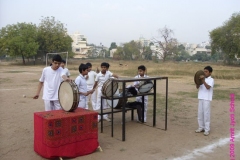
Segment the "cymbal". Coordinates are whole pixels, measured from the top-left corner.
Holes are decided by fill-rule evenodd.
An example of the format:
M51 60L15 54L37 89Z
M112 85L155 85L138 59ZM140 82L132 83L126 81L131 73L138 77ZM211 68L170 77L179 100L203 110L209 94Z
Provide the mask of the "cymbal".
M201 79L198 78L202 75L204 75L204 72L201 70L200 70L196 72L194 77L194 81L196 83L194 84L201 85L203 84Z

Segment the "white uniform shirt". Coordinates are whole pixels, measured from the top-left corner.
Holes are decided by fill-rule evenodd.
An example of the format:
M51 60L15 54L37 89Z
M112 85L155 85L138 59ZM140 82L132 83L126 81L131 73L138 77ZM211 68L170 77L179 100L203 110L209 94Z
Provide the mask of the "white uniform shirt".
M141 81L134 81L133 85L136 86L138 86ZM139 75L138 75L133 78L139 78L150 77L146 75L145 75L142 77Z
M113 76L113 74L112 73L107 71L105 74L102 74L102 72L99 72L96 77L95 80L96 81L98 82L98 87L102 87L104 82L109 79L109 78Z
M69 77L70 75L70 73L68 69L66 68L63 69L63 70L66 76Z
M87 86L88 85L94 85L95 81L95 76L98 74L96 72L92 71L88 72Z
M211 86L210 89L208 89L203 85L205 84L200 85L198 93L198 99L200 99L212 101L213 91L214 83L214 79L210 76L207 78L205 78L205 82L210 86Z
M59 100L58 95L58 91L60 84L63 80L62 77L64 74L63 70L60 66L57 70L53 70L50 66L43 68L42 74L39 80L41 82L43 82L43 95L42 99L47 100Z
M75 80L76 85L78 86L79 92L87 93L87 85L86 78L81 75L83 74L80 74ZM85 98L87 97L82 94L80 94L80 100L81 98Z

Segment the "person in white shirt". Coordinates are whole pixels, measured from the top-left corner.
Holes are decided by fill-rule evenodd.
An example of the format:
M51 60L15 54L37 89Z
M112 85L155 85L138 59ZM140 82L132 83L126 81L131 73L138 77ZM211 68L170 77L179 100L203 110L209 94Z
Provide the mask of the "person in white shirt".
M60 67L60 65L62 61L62 59L60 55L54 55L52 59L52 65L44 68L42 72L42 74L39 80L39 83L36 95L33 98L38 100L40 92L43 86L43 95L42 99L44 100L45 107L45 111L56 110L60 110L61 108L59 101L58 94L58 90L60 85L63 80L66 81L71 81L64 73L62 67Z
M140 65L138 68L138 75L133 78L141 78L148 77L146 74L145 76L146 68L144 65ZM148 100L148 96L144 96L144 122L147 122L147 116ZM140 88L139 83L142 81L134 81L133 85L136 89L137 90L138 90L139 86ZM139 102L143 103L142 102L142 96L138 96L140 97L136 97L136 101Z
M100 110L101 104L101 100L102 92L101 90L104 83L105 82L111 77L119 78L118 77L118 76L110 72L107 72L107 69L108 63L104 62L102 63L101 64L101 70L97 75L95 79L95 83L93 87L94 91L96 87L98 87L97 94L97 103L95 108L96 110ZM103 109L106 109L110 107L107 106L106 99L103 99L102 101L102 105ZM111 120L109 119L107 114L106 114L102 117L106 120L110 122ZM98 121L100 121L101 116L98 116Z
M206 66L204 69L204 74L206 75L201 75L199 78L201 79L203 84L201 85L196 85L196 88L199 89L198 92L198 97L199 101L198 106L198 123L199 127L195 132L197 133L204 132L204 136L208 136L210 132L210 117L211 103L213 94L214 80L211 76L213 70L211 66Z
M97 74L95 71L92 71L92 64L88 62L87 64L86 62L86 64L88 68L88 75L86 75L87 85L87 89L88 91L92 90L95 82L95 78ZM93 110L97 110L96 108L97 98L97 94L95 93L98 93L94 91L93 93L88 95L87 100L87 109L88 107L88 102L90 99L92 106Z
M92 90L88 91L87 86L87 82L85 76L88 75L88 66L84 64L80 64L79 69L80 74L75 80L75 82L78 87L80 96L80 100L78 106L78 107L86 109L88 109L87 100L87 96L94 91Z
M70 75L70 72L69 72L68 68L65 67L66 61L64 60L62 60L61 67L62 67L65 74L69 79Z

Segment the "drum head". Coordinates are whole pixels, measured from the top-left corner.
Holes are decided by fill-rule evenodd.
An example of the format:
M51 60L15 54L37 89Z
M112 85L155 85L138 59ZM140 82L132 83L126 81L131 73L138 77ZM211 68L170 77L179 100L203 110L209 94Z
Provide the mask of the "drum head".
M112 86L112 81L107 82L109 83L104 83L102 90L103 88L102 92L104 96L105 95L107 97L112 97L112 90L113 92L113 96L115 94L118 88L118 83L114 81L113 82L113 89Z
M142 93L146 93L150 91L153 87L153 83L152 82L148 82L146 83L141 85L138 89L139 92Z
M62 82L60 85L58 92L59 100L61 106L63 110L68 111L70 111L71 110L74 99L73 95L73 91L71 85L67 82Z
M117 99L113 100L113 107L112 105L112 100L108 100L107 98L107 105L110 107L112 107L114 108L118 105L119 99ZM117 90L115 94L114 95L114 96L118 96L119 94L119 90Z
M203 81L199 79L200 75L204 75L204 72L201 70L200 70L195 73L194 80L195 84L200 85L204 84L201 82Z

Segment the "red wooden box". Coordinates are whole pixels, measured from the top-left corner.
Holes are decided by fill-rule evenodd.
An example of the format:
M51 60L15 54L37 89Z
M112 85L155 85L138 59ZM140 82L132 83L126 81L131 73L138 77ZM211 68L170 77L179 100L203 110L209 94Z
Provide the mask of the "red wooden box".
M98 140L98 113L96 112L80 108L78 108L73 112L68 112L61 110L50 111L38 112L34 113L34 150L40 155L45 158L67 157L71 158L83 155L89 154L95 151L99 145Z

